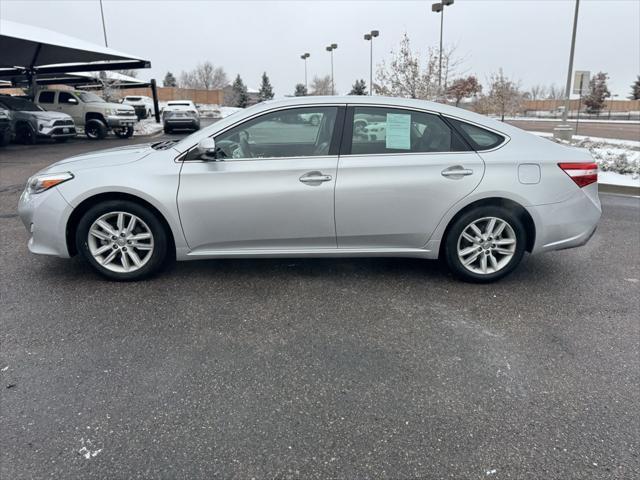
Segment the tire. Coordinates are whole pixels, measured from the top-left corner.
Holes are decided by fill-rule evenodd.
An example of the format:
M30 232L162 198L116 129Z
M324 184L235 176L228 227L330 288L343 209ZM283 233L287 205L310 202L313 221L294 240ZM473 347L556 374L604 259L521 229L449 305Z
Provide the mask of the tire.
M112 200L100 203L90 208L81 218L75 233L77 250L99 274L112 280L123 281L133 281L140 280L156 273L163 265L167 256L168 241L166 232L160 220L148 209L134 202L123 200ZM132 217L136 218L131 232L127 231ZM120 215L122 215L122 229L118 224ZM100 227L106 223L108 228Z
M36 142L36 134L29 125L25 124L21 124L16 127L16 137L19 142L28 145L34 145Z
M164 133L167 134L171 134L172 132L172 128L169 127L165 125L164 128Z
M5 146L9 144L11 139L11 132L10 128L6 128L1 134L0 132L0 146Z
M134 130L133 127L125 127L127 128L115 130L115 134L120 138L125 139L130 138L133 134Z
M87 121L85 127L85 133L88 138L94 140L100 140L105 138L107 134L107 128L105 124L100 120L96 119L92 119Z
M526 248L526 231L520 219L509 210L502 207L492 206L474 208L457 218L449 229L445 241L445 259L452 273L461 280L477 283L489 283L504 277L513 271L521 261ZM472 229L474 224L477 230Z

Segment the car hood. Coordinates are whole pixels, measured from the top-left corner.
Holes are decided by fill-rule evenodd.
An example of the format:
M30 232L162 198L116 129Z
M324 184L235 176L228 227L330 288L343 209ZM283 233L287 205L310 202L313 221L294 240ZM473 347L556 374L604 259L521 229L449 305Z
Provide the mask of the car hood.
M149 143L114 148L96 151L67 158L52 164L40 173L50 172L73 171L117 165L129 163L142 159L154 151Z
M130 109L133 113L135 110L131 105L124 103L99 102L88 102L87 105L94 106L97 108L116 110L119 109Z
M38 119L46 121L57 120L68 120L72 118L69 115L61 112L47 111L25 111L20 113L29 115Z

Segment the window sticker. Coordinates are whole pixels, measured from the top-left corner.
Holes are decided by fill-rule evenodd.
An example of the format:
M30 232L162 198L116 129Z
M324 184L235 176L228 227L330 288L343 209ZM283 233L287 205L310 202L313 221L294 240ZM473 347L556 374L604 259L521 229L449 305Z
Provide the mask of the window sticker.
M389 149L394 149L411 150L410 139L411 114L401 114L387 113L386 118L386 142L385 147Z

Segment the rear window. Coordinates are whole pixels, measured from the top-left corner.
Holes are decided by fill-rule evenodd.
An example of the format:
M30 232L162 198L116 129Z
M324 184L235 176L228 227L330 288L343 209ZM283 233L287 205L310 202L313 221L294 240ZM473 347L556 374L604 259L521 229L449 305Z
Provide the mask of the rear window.
M498 134L477 126L451 118L447 118L462 135L475 150L487 150L495 148L505 141L505 137Z
M180 102L170 102L169 101L168 106L191 106L191 104L190 103Z
M46 92L41 92L39 95L39 103L45 103L50 104L54 103L55 92L51 91L44 91Z
M141 99L141 97L126 97L126 100L129 101L140 101Z

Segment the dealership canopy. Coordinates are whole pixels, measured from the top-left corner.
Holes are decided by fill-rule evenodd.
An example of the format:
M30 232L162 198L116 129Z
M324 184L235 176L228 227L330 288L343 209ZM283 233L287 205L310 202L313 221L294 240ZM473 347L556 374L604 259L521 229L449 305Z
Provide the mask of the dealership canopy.
M31 83L39 79L71 73L131 69L150 68L150 62L144 59L46 29L0 19L0 79L10 81L15 84L27 82Z

